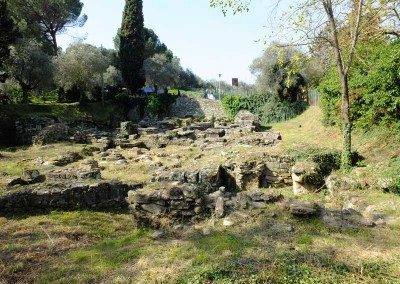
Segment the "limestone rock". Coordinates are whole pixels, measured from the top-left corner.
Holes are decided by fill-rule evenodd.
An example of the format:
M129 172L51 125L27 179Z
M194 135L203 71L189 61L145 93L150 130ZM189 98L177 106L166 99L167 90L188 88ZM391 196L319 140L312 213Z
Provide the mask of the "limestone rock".
M314 216L318 214L319 214L320 208L316 203L313 203L308 201L304 201L296 199L289 199L289 200L286 205L292 215L301 217L302 216Z
M279 224L275 224L270 227L270 230L274 232L274 233L278 233L293 232L294 230L294 226L290 224L282 223L277 223Z
M234 221L230 220L232 219L225 218L224 220L223 218L223 226L227 226L228 227L233 226L235 224Z
M216 201L215 210L215 215L217 218L221 218L224 217L225 212L224 211L224 198L222 197L218 197Z
M165 233L163 231L159 230L157 230L150 234L150 237L154 240L159 239L165 235Z

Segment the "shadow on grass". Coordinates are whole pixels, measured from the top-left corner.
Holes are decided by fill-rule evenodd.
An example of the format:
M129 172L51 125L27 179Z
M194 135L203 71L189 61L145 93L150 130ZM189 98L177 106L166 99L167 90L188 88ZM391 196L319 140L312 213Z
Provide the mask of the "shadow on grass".
M357 231L339 231L326 228L317 218L303 219L293 219L285 212L281 212L274 218L265 213L247 219L247 223L239 223L231 227L222 227L219 221L208 236L190 228L185 234L173 232L155 241L149 235L152 231L145 229L133 230L127 222L125 214L124 221L118 227L125 226L120 234L104 233L96 244L71 250L63 256L53 257L41 265L35 283L258 283L395 283L400 275L396 268L400 262L377 261L370 259L358 260L357 255L350 259L341 255L344 246L349 250L358 253L353 247L365 248L376 246L386 242L393 246L385 237L377 238L373 229L364 229ZM105 229L114 225L113 216L107 213L101 214L89 212L82 214L57 212L50 216L52 220L70 225L85 226L93 230L97 227Z

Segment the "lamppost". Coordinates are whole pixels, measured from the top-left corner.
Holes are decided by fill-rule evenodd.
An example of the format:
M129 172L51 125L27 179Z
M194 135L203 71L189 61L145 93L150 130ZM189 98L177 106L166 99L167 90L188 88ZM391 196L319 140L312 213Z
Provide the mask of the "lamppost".
M218 89L219 96L219 100L221 100L221 78L222 74L218 74L219 76L219 91Z

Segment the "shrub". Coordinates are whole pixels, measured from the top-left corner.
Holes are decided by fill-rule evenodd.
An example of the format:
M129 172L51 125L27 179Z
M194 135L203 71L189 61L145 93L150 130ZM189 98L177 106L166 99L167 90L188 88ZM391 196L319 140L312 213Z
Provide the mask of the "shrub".
M175 102L176 96L174 96L170 94L152 94L148 97L147 108L147 109L150 113L158 118L168 115L169 109L170 106Z
M241 109L245 108L243 102L244 104L244 97L241 96L230 95L223 97L223 98L221 102L224 110L230 118L234 118Z
M388 44L386 43L372 43L360 47L361 51L358 53L366 55L360 60L356 61L349 75L349 83L351 106L351 117L355 126L364 129L368 129L374 125L399 127L400 109L400 40ZM324 78L319 87L319 91L322 93L321 106L324 114L324 118L323 122L327 125L340 125L340 85L335 68L334 66L329 74Z

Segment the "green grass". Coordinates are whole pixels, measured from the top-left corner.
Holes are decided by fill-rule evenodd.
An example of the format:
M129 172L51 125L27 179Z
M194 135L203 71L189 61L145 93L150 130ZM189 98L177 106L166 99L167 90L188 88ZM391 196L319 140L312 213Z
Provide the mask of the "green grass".
M180 90L181 95L185 95L199 97L203 97L204 95L204 93L200 91L190 91ZM172 89L168 91L170 92L169 93L176 95L178 94L178 90L176 89Z

